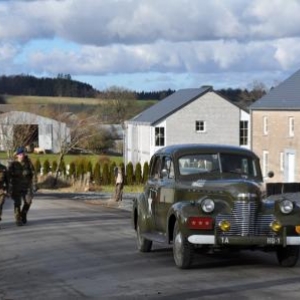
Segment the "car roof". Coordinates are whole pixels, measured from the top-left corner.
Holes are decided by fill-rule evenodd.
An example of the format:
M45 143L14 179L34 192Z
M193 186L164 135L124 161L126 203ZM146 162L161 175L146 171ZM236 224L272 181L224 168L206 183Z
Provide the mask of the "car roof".
M241 147L228 145L212 144L175 144L177 145L172 145L164 147L160 149L155 153L158 154L167 154L177 156L179 156L186 153L193 153L197 152L202 153L209 152L226 153L245 154L253 157L258 158L256 154L250 150Z

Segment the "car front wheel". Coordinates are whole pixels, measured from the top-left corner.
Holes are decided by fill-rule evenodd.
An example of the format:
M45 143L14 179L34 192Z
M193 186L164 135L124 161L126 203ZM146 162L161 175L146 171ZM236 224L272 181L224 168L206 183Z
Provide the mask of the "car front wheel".
M145 238L141 235L139 223L138 221L137 226L136 232L137 234L137 246L139 251L142 252L150 252L152 247L152 241L149 240Z
M294 246L288 245L290 246L283 247L279 247L276 252L278 261L281 266L284 267L292 267L296 265L298 261L299 255L300 246Z
M179 229L178 221L177 220L174 227L173 242L173 255L176 266L182 269L186 269L190 267L192 263L194 251L193 245L190 243L188 241L182 234Z

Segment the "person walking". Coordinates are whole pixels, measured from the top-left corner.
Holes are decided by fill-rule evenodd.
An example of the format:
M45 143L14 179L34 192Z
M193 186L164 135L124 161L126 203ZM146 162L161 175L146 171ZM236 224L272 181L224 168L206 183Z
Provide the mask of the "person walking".
M7 195L8 185L7 170L6 166L1 163L0 164L0 222L2 219L2 214L3 206L5 202L5 199Z
M27 214L29 210L32 203L33 194L37 189L37 177L35 172L34 167L30 159L26 153L26 151L23 147L19 147L15 153L16 158L11 163L8 168L8 176L10 196L14 202L14 211L16 223L19 227L27 223Z

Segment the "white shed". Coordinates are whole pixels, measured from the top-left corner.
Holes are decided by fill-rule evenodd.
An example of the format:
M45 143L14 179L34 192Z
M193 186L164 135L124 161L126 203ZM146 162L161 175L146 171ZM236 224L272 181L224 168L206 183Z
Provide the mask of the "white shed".
M70 142L70 128L67 127L66 123L62 122L35 114L27 112L19 111L11 111L9 112L0 114L0 134L1 138L0 143L0 150L7 150L7 143L12 141L14 137L14 128L19 125L34 125L37 129L36 135L37 140L37 144L36 146L54 153L59 153L64 142Z

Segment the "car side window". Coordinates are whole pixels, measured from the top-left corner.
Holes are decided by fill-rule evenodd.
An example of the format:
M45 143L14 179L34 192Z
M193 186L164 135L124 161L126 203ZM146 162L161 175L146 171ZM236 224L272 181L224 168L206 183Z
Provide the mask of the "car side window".
M162 177L166 177L171 179L175 177L173 161L172 160L169 156L165 156L164 158L163 156L163 164L162 173Z
M152 179L156 179L160 178L161 166L161 158L158 156L157 155L154 159L153 164L153 169L152 167L150 176Z

